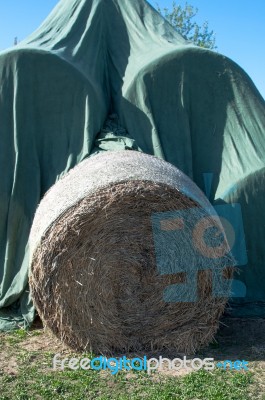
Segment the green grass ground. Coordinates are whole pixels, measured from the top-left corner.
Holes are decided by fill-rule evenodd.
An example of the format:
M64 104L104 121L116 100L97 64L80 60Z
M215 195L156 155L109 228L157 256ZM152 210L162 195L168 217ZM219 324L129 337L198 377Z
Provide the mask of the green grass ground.
M74 353L61 344L49 333L38 327L28 332L21 330L10 333L0 333L0 400L71 399L71 400L96 399L134 400L139 399L169 400L173 399L186 400L226 400L265 399L265 338L264 334L265 320L252 320L231 320L228 327L223 326L217 336L217 341L196 355L201 358L212 357L219 361L227 359L244 359L249 361L250 371L227 371L216 369L210 373L203 370L186 374L184 370L176 373L166 370L155 372L149 375L145 372L124 371L114 375L107 371L73 371L69 369L62 371L52 369L52 361L54 354L61 353L63 357L74 357ZM171 357L167 354L167 358L175 358L176 354Z

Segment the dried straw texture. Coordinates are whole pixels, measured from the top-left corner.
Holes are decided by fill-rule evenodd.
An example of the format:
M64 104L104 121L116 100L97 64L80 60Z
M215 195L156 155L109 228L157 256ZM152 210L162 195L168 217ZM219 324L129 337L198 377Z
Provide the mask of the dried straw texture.
M166 302L163 296L164 289L169 285L185 282L185 270L176 274L173 267L172 274L160 275L157 266L157 250L154 244L153 217L163 212L194 209L204 218L212 219L209 210L213 211L200 190L185 176L170 164L150 156L132 151L100 154L83 162L60 181L47 193L40 206L35 217L30 240L31 257L30 286L35 305L43 321L58 337L72 348L79 351L87 350L103 354L144 350L153 351L168 348L181 352L191 353L211 341L218 327L218 322L226 304L226 298L212 298L212 279L226 265L231 265L230 257L215 258L213 270L199 271L197 284L198 300L194 302ZM196 246L189 246L193 226L188 226L174 242L174 252L168 242L168 232L174 233L174 221L161 221L161 229L165 231L163 249L168 246L167 262L185 265L185 254L191 262L185 268L196 274ZM211 223L222 230L218 220L214 219ZM227 269L226 277L231 277L231 271Z

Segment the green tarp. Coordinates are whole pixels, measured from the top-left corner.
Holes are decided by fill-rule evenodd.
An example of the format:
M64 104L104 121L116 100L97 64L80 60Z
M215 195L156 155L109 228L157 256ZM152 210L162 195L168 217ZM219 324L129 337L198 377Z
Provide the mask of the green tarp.
M187 42L144 0L62 0L39 29L16 47L0 53L0 170L1 178L0 201L0 329L5 330L21 325L29 326L35 316L28 289L28 237L36 208L44 194L62 175L93 153L110 149L133 148L158 156L174 164L189 176L204 190L205 173L212 174L212 186L208 188L211 202L241 203L247 247L248 264L241 267L240 279L247 287L246 297L230 301L234 306L234 315L265 315L265 208L263 204L264 195L265 147L265 102L250 79L240 67L224 56L195 46ZM110 127L114 113L119 124L117 130Z

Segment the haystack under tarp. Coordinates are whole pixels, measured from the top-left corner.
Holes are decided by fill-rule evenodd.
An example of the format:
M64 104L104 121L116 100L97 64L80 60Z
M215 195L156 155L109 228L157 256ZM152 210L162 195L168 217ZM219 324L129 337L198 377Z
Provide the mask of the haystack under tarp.
M235 315L265 315L265 211L264 206L265 102L250 79L242 69L229 59L217 53L188 44L145 0L61 0L38 30L17 46L0 53L0 172L1 176L0 205L0 329L5 330L32 323L34 312L28 288L28 237L37 205L47 190L64 174L91 154L97 137L109 115L115 113L129 137L112 134L104 140L104 150L135 146L145 152L167 160L189 176L200 188L204 188L203 173L211 173L213 177L210 199L241 203L247 248L248 264L241 267L240 280L246 285L246 297L233 301Z

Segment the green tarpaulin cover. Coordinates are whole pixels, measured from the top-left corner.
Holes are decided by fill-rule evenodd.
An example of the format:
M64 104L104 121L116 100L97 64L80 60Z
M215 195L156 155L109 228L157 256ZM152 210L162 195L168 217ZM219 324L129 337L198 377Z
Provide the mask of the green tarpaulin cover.
M35 315L28 287L28 237L36 208L46 191L64 174L92 153L114 149L133 148L163 158L176 166L190 177L203 189L208 176L208 194L212 202L241 204L246 242L248 263L241 268L240 279L246 287L246 297L231 300L233 315L254 315L265 316L265 208L263 204L265 187L265 103L249 77L241 68L229 59L217 53L197 47L187 42L144 0L61 0L38 30L17 46L0 53L0 172L1 176L0 205L0 330L30 325Z

